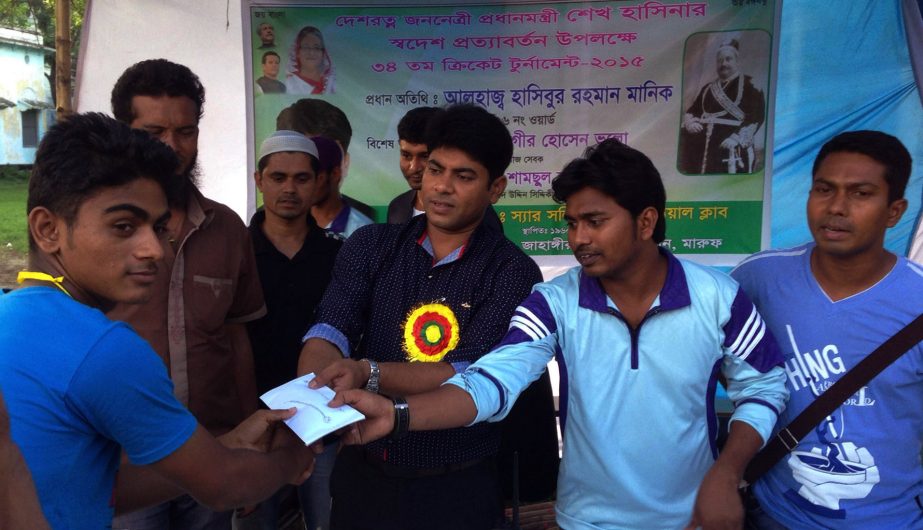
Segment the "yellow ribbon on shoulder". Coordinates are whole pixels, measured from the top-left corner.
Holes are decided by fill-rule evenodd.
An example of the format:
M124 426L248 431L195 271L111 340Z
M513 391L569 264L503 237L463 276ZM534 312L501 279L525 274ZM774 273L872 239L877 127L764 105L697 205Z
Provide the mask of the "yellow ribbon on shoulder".
M28 271L23 270L18 273L16 282L20 284L27 280L32 280L49 282L53 284L63 292L69 296L71 296L69 292L68 292L63 285L64 276L54 277L44 272Z

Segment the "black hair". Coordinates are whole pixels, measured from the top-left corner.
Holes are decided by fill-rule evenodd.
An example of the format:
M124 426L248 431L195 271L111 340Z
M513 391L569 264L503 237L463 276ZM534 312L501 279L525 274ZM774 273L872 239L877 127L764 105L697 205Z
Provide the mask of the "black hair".
M641 152L611 138L587 149L583 157L572 160L552 181L552 187L554 200L563 204L570 196L587 187L591 187L611 197L623 208L627 210L636 218L645 208L654 207L659 215L653 233L653 240L659 244L665 239L666 226L664 214L666 199L666 195L661 176L649 158Z
M398 139L403 140L412 144L421 144L425 143L425 133L427 125L431 117L440 110L436 107L428 107L424 106L411 109L402 117L397 126Z
M277 52L273 51L266 51L262 56L261 60L261 64L265 64L268 56L275 56L280 59L280 63L281 62L281 58Z
M120 76L112 90L111 99L112 112L116 119L124 123L131 123L135 118L132 103L133 96L168 97L188 97L195 105L198 120L202 117L205 97L204 88L199 79L188 67L163 59L151 59L136 63L130 67Z
M38 207L43 207L64 219L69 225L73 223L80 205L101 188L120 186L141 178L152 178L162 186L168 199L177 194L183 177L175 175L179 161L171 148L140 130L134 130L126 125L100 113L73 114L47 130L38 148L28 185L27 213ZM30 249L35 249L35 244L30 233Z
M308 98L303 98L281 111L276 120L276 130L293 130L309 136L319 135L328 137L339 142L345 152L347 151L352 135L352 129L348 119L343 111L337 107L323 100Z
M341 166L343 159L343 154L341 149L333 139L325 136L314 136L309 138L314 142L318 152L318 164L320 172L329 172L336 168Z
M889 203L904 197L905 190L911 173L912 161L910 154L902 142L895 137L879 131L869 130L859 130L846 132L836 135L822 146L815 159L812 170L812 177L816 174L823 160L831 154L839 152L848 152L862 154L885 166L886 171L884 177L888 185L888 199Z
M426 128L425 141L429 152L441 147L448 147L462 151L485 167L491 183L504 174L512 159L513 145L511 136L507 128L498 117L475 105L460 104L441 109L432 115Z

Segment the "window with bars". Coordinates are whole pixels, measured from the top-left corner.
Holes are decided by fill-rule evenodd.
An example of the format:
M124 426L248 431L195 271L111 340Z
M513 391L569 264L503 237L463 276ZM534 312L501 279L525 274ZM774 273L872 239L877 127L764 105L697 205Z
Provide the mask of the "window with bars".
M37 147L39 134L38 127L38 110L31 109L22 112L21 118L22 122L22 144L24 148Z

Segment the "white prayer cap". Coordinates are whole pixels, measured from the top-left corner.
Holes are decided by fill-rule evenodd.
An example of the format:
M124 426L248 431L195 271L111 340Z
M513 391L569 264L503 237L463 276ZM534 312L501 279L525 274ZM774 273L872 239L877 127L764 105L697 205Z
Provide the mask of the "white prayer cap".
M310 155L316 160L319 158L317 148L315 143L304 135L295 131L287 130L279 130L274 133L263 141L260 148L257 163L258 165L266 156L280 152L301 152Z

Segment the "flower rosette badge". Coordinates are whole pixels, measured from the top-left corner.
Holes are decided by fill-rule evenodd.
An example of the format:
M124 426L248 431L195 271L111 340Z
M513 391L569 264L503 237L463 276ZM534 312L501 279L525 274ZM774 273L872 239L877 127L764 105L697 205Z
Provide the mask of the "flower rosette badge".
M459 324L452 310L446 305L435 303L424 305L416 309L409 314L404 326L404 345L410 361L429 362L439 362L451 351L457 346L459 338Z

